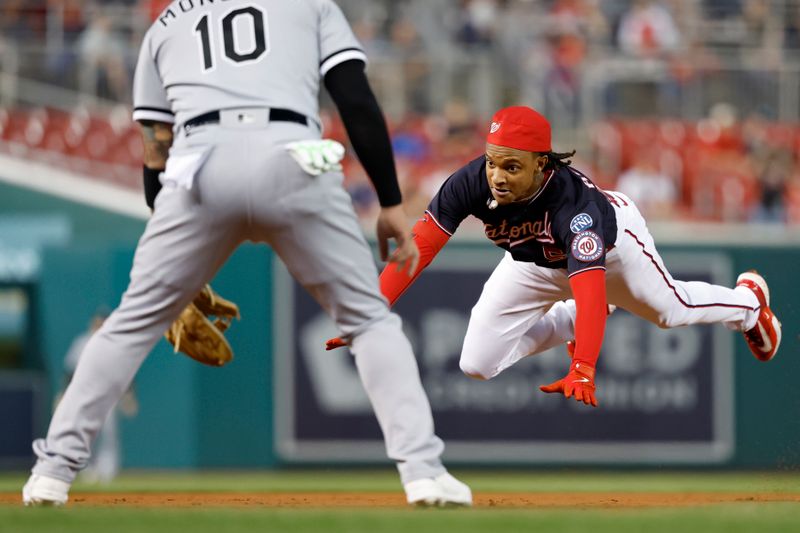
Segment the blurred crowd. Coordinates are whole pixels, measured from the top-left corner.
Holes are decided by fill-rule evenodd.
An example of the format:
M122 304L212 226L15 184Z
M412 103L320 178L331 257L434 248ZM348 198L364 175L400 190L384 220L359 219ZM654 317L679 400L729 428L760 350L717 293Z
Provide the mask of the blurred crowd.
M139 43L149 24L172 0L1 0L0 5L0 67L4 48L14 47L18 57L16 67L20 75L76 89L101 98L125 102L130 102L130 86Z
M492 110L514 102L534 106L553 122L557 150L578 150L574 163L602 186L622 190L635 199L649 217L734 221L799 222L798 165L800 98L800 0L338 0L371 59L369 74L390 121L399 171L412 214L421 211L443 180L462 164L481 153L484 125ZM123 104L130 102L131 79L141 35L170 0L0 0L0 69ZM347 185L361 214L368 217L376 211L375 195L355 158L346 159ZM330 103L323 99L323 117L329 136L347 141ZM120 133L120 150L131 143ZM9 59L11 47L17 52L16 64Z
M800 169L797 158L800 148L800 125L775 123L755 113L738 120L731 106L719 103L706 118L696 121L654 119L602 120L589 127L590 143L583 148L554 141L554 151L577 150L572 163L602 188L621 191L633 199L650 221L682 220L730 222L800 223ZM487 122L475 119L464 102L451 102L441 114L425 114L390 123L396 160L409 214L421 214L444 180L462 165L483 154ZM367 178L351 151L345 161L346 184L359 213L366 218L376 215L378 207L376 198ZM346 143L346 134L334 114L326 114L325 120L327 135Z
M340 0L372 58L392 57L401 60L406 70L405 99L411 112L441 111L442 103L428 88L443 86L436 78L442 68L453 71L448 93L479 98L479 91L472 87L481 76L479 58L485 58L496 88L493 98L521 100L558 118L559 123L572 128L582 121L583 87L596 85L598 77L611 76L620 81L637 81L645 83L614 83L602 97L605 110L627 114L693 112L697 119L708 109L677 109L698 80L708 83L708 71L748 69L756 64L761 71L779 67L796 58L800 45L800 1L794 0ZM765 92L765 79L747 79L748 89ZM626 69L622 72L598 72L598 67ZM741 98L738 107L751 101Z
M449 96L491 96L492 100L520 100L557 116L560 123L573 127L581 120L581 90L599 60L630 60L640 80L657 81L652 87L612 88L604 96L604 108L632 114L651 104L654 91L660 112L672 112L682 93L709 70L757 66L763 71L796 59L800 50L800 0L338 0L376 67L377 83L402 82L401 110L420 113L441 111ZM141 35L170 0L1 0L0 5L0 42L23 49L21 71L120 101L130 100L129 84ZM766 80L750 79L750 88L765 91ZM23 53L37 45L45 46L40 58ZM447 70L447 80L436 75ZM483 82L492 87L474 87Z

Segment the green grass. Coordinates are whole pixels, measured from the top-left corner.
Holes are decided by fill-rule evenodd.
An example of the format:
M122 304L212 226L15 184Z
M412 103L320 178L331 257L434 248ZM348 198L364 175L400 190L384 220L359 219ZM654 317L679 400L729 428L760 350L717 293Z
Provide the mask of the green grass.
M104 508L70 507L55 509L0 505L0 533L59 531L87 533L95 531L159 533L176 531L186 533L256 531L290 531L294 533L367 531L371 532L458 533L533 531L560 533L679 532L783 532L800 531L800 504L741 502L683 508L571 509L567 508L537 509L482 508L447 510L402 509L216 508L139 509L130 507ZM738 492L755 494L769 492L800 493L800 474L771 472L743 473L668 472L579 473L575 471L519 472L475 471L455 473L472 485L474 492ZM399 481L393 471L330 470L243 473L223 472L185 473L128 473L106 487L75 484L74 491L144 491L165 492L182 491L213 492L350 491L400 492ZM18 492L25 478L24 474L0 476L0 492Z
M494 510L488 509L450 510L311 510L305 509L249 510L140 510L127 508L67 509L46 509L0 508L0 532L18 533L48 531L85 533L93 531L134 532L156 533L182 531L187 533L255 531L291 531L296 533L365 531L393 533L397 532L432 533L456 532L460 533L534 531L566 533L645 532L698 532L709 533L756 532L760 533L797 531L800 524L798 505L772 503L711 506L687 509L574 510Z

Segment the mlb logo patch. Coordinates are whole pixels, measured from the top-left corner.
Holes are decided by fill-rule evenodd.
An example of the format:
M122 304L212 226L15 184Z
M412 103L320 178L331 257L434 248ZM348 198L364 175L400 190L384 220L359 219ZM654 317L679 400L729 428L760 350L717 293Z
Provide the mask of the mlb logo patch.
M579 233L584 230L592 226L593 220L591 216L586 213L581 213L572 218L570 225L570 230L574 233Z
M591 262L596 260L603 254L604 250L602 239L595 233L591 231L584 231L575 236L572 242L571 249L571 253L574 258L582 262Z

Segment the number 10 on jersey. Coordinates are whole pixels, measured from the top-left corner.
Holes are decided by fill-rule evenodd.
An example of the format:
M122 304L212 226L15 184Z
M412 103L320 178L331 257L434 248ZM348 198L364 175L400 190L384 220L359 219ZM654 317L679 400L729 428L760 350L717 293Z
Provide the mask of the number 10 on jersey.
M199 37L204 73L213 70L215 66L215 43L219 43L219 34L222 37L221 55L235 64L249 63L260 59L268 50L268 38L265 12L255 6L248 6L231 11L221 18L220 30L216 33L209 13L203 14L193 29Z

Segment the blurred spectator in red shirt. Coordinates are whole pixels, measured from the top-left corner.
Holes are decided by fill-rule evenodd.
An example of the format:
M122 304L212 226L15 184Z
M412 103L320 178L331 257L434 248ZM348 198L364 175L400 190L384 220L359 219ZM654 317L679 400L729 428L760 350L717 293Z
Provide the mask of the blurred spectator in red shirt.
M676 50L681 45L681 35L673 17L667 8L655 0L634 0L630 8L622 17L618 32L618 42L620 47L625 53L640 57L647 57L662 56Z

